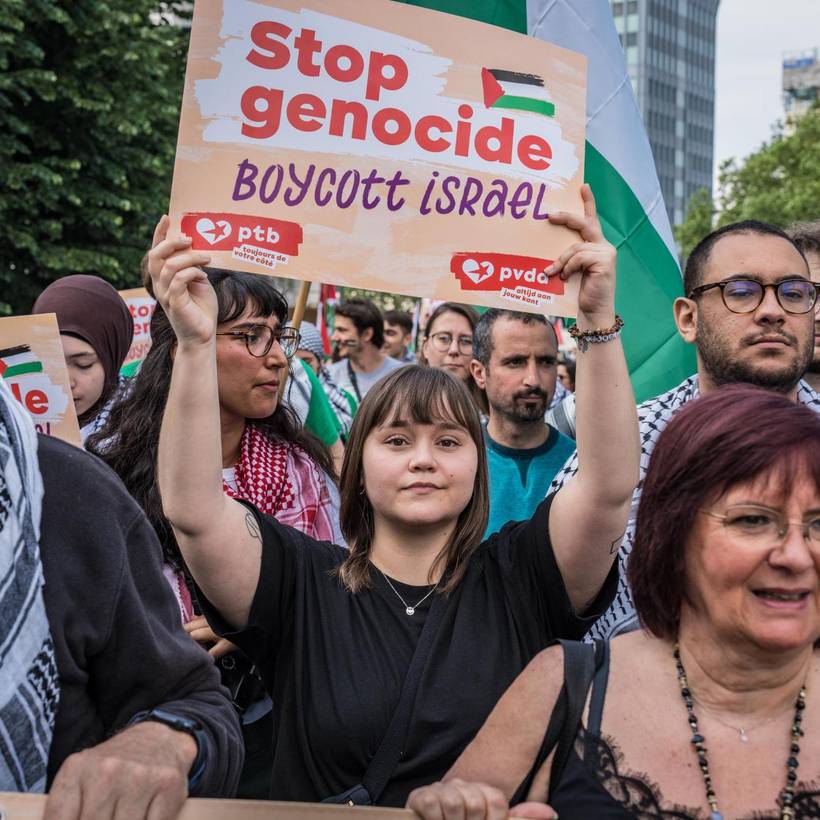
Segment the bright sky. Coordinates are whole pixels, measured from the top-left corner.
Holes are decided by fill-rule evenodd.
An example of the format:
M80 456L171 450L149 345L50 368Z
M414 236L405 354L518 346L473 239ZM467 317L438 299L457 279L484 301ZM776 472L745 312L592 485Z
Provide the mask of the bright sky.
M740 158L754 151L771 136L771 126L783 116L781 89L781 67L783 52L820 47L820 0L721 0L717 21L715 126L715 181L720 161L730 157Z

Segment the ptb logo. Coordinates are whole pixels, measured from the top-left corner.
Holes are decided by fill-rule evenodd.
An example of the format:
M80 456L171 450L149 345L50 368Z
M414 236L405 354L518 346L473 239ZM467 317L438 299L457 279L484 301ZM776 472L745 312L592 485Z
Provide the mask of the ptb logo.
M181 223L182 231L192 238L192 248L196 250L231 251L239 246L273 251L290 256L298 256L298 249L304 237L300 224L286 221L240 214L218 213L200 213L185 213Z

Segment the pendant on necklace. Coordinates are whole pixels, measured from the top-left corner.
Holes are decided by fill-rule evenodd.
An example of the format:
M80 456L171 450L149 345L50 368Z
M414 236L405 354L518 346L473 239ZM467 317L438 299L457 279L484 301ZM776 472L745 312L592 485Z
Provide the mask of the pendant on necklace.
M406 607L406 614L410 616L414 615L414 607L410 606Z
M746 743L749 741L749 737L745 730L741 728L740 731L740 738L741 742Z

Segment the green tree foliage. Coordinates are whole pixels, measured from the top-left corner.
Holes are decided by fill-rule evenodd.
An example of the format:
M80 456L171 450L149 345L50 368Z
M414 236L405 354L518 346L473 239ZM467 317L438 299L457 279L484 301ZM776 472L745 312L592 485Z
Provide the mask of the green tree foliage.
M820 218L820 105L816 105L785 127L779 123L771 140L740 162L730 158L722 164L719 172L717 197L714 204L707 190L697 191L689 201L685 221L674 231L684 259L699 240L713 228L747 219L757 219L782 227L797 221L806 221Z
M189 4L154 0L4 0L0 27L0 313L27 313L37 295L52 280L71 273L90 273L103 276L119 288L139 284L139 266L158 216L167 209L189 32L183 23Z
M758 219L783 227L795 221L812 220L820 217L820 106L816 106L794 120L789 128L779 126L772 139L740 163L730 159L720 168L718 194L719 226L746 219Z

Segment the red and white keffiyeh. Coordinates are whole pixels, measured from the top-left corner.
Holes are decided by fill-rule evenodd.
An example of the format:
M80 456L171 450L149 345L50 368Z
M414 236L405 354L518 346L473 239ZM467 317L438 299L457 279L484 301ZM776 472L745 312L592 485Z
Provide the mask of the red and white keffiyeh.
M250 501L263 513L274 516L279 523L291 526L319 541L333 541L332 505L325 475L304 450L296 445L271 438L257 426L247 423L240 444L240 456L235 468L236 491L223 480L223 490L230 497ZM194 616L191 596L183 572L166 565L165 575L178 603L183 623L189 622Z
M235 468L236 491L223 481L223 489L228 496L250 501L262 512L276 518L279 523L293 527L319 541L333 541L333 531L331 513L331 502L324 474L304 450L296 445L272 438L256 425L247 423L240 444L240 456Z

